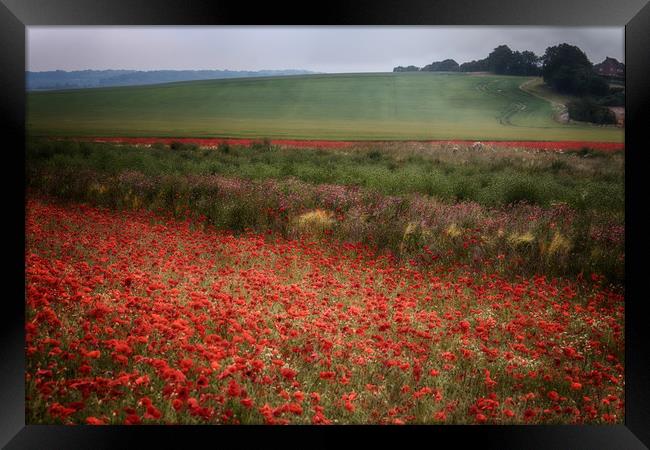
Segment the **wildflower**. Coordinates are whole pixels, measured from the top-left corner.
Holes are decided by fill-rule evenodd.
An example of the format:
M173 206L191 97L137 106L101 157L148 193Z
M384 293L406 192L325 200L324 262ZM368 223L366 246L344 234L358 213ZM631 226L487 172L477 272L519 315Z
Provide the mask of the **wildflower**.
M537 414L535 410L529 408L524 411L524 420L529 421L533 419Z
M91 425L106 425L106 423L104 420L91 416L90 416L85 419L86 424Z
M228 385L228 389L227 391L229 396L234 397L238 397L241 393L241 388L235 380L231 379Z
M555 391L549 391L547 395L550 400L554 401L558 401L560 397L558 393Z
M209 382L208 378L203 375L201 375L197 380L197 386L200 388L204 388L208 386Z
M101 354L99 350L95 350L87 352L83 355L89 358L95 359L99 358Z
M290 368L284 367L281 369L281 373L283 377L289 380L290 380L294 379L297 374L297 372Z
M141 424L141 420L140 417L135 414L131 414L127 416L124 423L127 425L137 425Z

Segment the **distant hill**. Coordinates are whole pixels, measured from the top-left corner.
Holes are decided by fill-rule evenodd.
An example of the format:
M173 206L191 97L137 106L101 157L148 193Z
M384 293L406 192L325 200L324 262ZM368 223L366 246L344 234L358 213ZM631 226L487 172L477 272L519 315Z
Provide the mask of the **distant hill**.
M616 127L598 127L587 124L559 123L554 120L552 103L524 91L519 87L531 77L485 75L479 76L455 72L417 72L413 73L377 73L329 74L206 80L152 85L57 91L28 91L26 125L29 134L34 136L93 137L215 137L260 139L405 140L453 139L486 140L558 140L623 142L623 130Z
M317 72L302 70L271 70L249 71L214 70L160 70L146 71L124 70L93 70L69 71L55 70L57 71L26 72L26 82L27 90L44 90L88 88L155 84L172 82L232 78L313 74Z

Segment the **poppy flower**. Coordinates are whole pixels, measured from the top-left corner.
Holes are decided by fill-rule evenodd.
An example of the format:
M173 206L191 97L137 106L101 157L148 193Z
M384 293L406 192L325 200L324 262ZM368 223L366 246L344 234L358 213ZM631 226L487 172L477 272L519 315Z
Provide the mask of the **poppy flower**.
M208 386L209 382L208 378L203 375L201 375L197 380L197 386L200 388L204 388Z
M283 377L289 380L293 380L296 376L297 375L297 371L287 367L283 367L280 372Z
M183 406L183 401L180 399L177 398L172 401L172 407L175 409L173 410L179 411Z
M139 416L135 414L131 414L126 417L125 422L124 420L125 425L138 425L142 422Z
M91 416L90 416L85 419L86 424L91 425L106 425L106 423L104 420Z
M557 401L560 399L560 395L555 391L549 391L547 395L549 399L553 401Z

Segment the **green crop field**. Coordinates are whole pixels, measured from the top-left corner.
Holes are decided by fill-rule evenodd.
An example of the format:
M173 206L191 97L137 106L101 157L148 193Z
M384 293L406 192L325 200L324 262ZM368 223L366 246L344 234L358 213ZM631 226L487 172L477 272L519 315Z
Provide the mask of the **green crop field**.
M623 142L623 132L620 128L582 124L560 124L553 119L553 105L543 98L520 89L520 85L532 79L526 77L431 73L401 74L374 73L300 76L199 81L143 86L28 93L27 101L27 126L30 134L53 136L194 137L291 138L300 139L379 140L469 139L474 140L561 140Z

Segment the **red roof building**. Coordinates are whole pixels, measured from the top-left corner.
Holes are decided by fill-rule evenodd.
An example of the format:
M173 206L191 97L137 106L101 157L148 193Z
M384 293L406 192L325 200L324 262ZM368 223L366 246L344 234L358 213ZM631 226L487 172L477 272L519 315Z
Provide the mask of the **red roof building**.
M594 66L594 69L598 75L608 77L612 77L623 78L625 75L625 65L621 63L614 58L607 57L604 61Z

